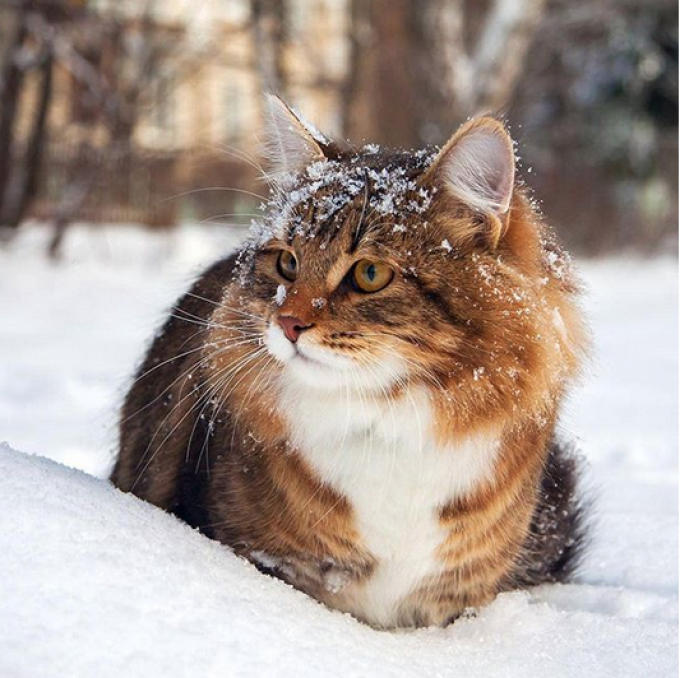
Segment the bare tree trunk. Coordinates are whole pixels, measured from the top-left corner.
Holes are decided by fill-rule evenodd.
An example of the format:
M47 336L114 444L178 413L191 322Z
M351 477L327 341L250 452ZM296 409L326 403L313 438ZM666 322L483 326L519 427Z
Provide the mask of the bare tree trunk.
M461 0L429 0L429 9L424 18L428 26L427 32L432 42L432 71L440 81L454 122L458 124L468 117L484 111L497 111L507 104L517 84L524 60L544 10L545 0L494 0L483 17L479 33L474 40L475 47L470 52L466 49L464 37L469 28L470 17L466 16L465 5Z
M369 13L370 3L365 0L350 0L348 30L346 38L349 48L347 67L341 89L339 105L340 113L340 128L344 137L349 138L352 134L353 122L351 118L360 80L360 74L366 51L369 47L372 39L372 32Z
M476 108L497 109L507 104L518 80L523 62L544 10L545 0L496 0L490 12L472 64L476 85L472 104Z
M284 65L284 53L286 37L286 9L285 0L251 0L251 19L253 48L262 85L264 91L273 92L285 97L287 92L287 80Z
M473 112L474 80L473 65L465 47L466 19L463 0L432 0L423 17L426 32L432 44L430 52L432 56L430 78L439 81L439 87L450 110L452 124L458 124Z
M417 83L416 52L419 47L413 25L414 13L419 11L419 4L409 0L364 0L363 7L357 8L355 32L357 37L353 79L347 102L346 127L347 134L357 142L365 139L392 146L414 146L419 144L418 113L420 88Z
M470 74L464 69L465 61L458 58L464 48L463 31L463 19L460 0L420 0L412 20L414 32L413 66L415 70L414 85L418 90L417 105L417 126L420 145L443 143L451 133L452 129L460 122L457 115L457 106L452 105L451 97L442 82L448 72L448 63L455 62L461 67L457 69L457 78L467 78ZM442 44L436 39L446 22L453 22L446 31L450 35L459 35L451 44Z
M2 215L10 174L14 130L23 77L23 70L18 60L20 51L26 40L28 31L27 26L28 2L23 2L18 9L17 24L7 49L5 62L0 73L0 81L2 85L2 95L0 99L0 226L3 222Z
M73 222L80 211L90 192L98 180L102 162L101 152L97 153L83 143L78 155L79 161L76 177L69 184L55 213L53 232L48 247L49 258L55 261L61 258L65 236L68 228Z
M48 46L40 69L42 77L37 108L30 136L26 146L21 167L14 172L7 189L0 222L5 226L16 229L23 219L31 203L35 199L47 141L47 117L52 96L53 70L54 57L50 46Z

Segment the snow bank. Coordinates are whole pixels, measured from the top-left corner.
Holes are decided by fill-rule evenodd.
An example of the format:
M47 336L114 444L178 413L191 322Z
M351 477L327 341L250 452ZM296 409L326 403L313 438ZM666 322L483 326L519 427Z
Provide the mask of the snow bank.
M667 598L660 593L587 585L541 587L530 593L504 594L476 617L462 620L450 628L393 633L373 630L340 613L329 610L282 583L258 573L252 566L163 512L111 487L108 483L41 458L22 455L5 446L0 449L0 513L2 524L0 535L0 675L16 677L101 676L321 676L502 676L647 677L673 675L677 632Z

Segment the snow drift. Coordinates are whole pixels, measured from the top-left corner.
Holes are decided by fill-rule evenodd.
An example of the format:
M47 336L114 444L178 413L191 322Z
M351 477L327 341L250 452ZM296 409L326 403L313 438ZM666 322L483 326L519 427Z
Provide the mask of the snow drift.
M45 459L23 455L4 445L0 452L2 531L0 535L1 626L0 637L0 676L82 676L270 676L283 675L402 676L600 676L671 676L677 632L665 596L656 593L588 585L550 586L500 596L492 605L448 628L400 632L377 632L338 612L331 611L282 583L260 574L252 566L159 509L120 492L105 482Z

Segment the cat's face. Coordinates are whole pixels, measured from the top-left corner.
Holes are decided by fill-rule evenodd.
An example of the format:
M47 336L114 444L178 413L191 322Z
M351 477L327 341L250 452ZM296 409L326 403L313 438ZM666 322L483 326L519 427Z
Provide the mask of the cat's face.
M371 390L385 389L415 373L425 375L432 369L426 353L441 350L432 341L432 330L441 329L449 346L458 332L440 304L429 302L417 269L446 280L453 261L446 262L447 251L435 226L428 229L423 216L432 202L433 187L424 188L418 181L425 163L406 155L386 159L374 155L354 156L354 162L321 161L314 164L298 178L293 193L303 198L294 203L288 192L277 204L279 213L286 212L285 229L255 251L246 283L252 310L262 315L266 322L265 341L270 352L294 377L314 387Z
M295 128L305 144L312 145L312 157L303 155L301 167L287 160L286 168L293 171L280 183L268 208L268 214L241 259L238 306L256 320L268 353L285 375L311 388L386 392L398 384L418 382L434 387L458 380L462 389L483 379L510 398L536 366L538 345L555 331L542 291L539 232L526 218L505 236L513 224L509 209L532 210L523 198L514 199L514 161L511 142L499 122L469 123L442 151L383 155L371 148L325 157L323 148L301 128Z

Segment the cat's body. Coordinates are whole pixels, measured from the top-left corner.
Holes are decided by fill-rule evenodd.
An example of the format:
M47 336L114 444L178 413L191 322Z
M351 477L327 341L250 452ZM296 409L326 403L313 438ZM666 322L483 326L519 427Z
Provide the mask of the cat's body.
M379 156L372 151L343 154L303 127L296 127L303 163L273 201L267 229L239 254L214 265L181 301L155 341L123 408L121 451L112 479L118 486L171 511L317 599L379 627L441 624L513 587L563 579L571 573L582 537L573 460L552 443L559 404L578 366L583 341L573 285L564 261L548 242L529 202L501 173L513 160L501 156L498 169L485 158L484 169L495 173L485 195L467 167L459 191L447 193L446 181L457 181L447 162L468 162L469 152L506 153L500 124L470 124L439 154ZM284 108L277 108L289 127L299 124ZM295 155L294 140L286 139L285 154Z

